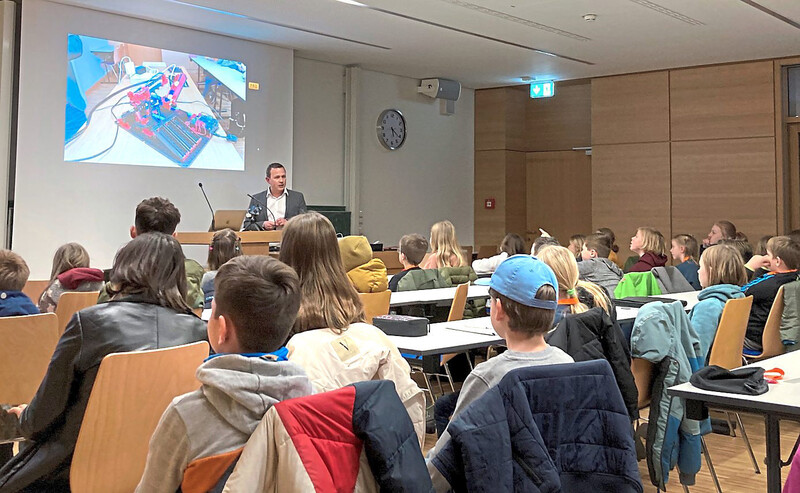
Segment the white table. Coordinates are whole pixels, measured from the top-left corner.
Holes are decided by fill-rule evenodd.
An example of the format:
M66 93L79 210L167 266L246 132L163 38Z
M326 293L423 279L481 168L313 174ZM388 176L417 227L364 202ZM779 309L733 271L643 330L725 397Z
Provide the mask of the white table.
M243 100L246 100L246 74L233 68L220 65L216 60L200 56L194 56L189 59L210 74L228 88L238 97Z
M687 416L693 419L704 419L708 414L708 407L738 412L762 415L765 420L767 476L768 493L781 493L780 430L779 419L800 420L800 350L748 365L767 369L780 368L785 372L783 379L776 384L770 384L768 392L758 396L754 396L716 392L699 389L690 383L686 383L668 388L668 394L674 396L686 399Z
M393 307L420 304L436 304L444 302L450 303L453 299L457 288L453 287L450 288L442 288L395 292L391 293L390 306ZM489 296L489 286L469 285L467 299L484 298Z
M698 302L697 296L700 291L693 291L689 292L657 295L656 298L665 298L684 301L688 304L684 307L688 311L692 309ZM621 323L624 322L633 322L640 308L626 307L621 306L616 308L617 321Z

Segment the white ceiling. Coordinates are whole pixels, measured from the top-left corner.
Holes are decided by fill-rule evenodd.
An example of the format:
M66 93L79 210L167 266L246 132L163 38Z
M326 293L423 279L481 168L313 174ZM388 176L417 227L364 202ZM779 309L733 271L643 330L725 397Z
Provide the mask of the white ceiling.
M164 18L184 26L296 49L297 56L348 65L355 64L371 70L417 78L442 77L460 80L465 86L476 88L520 83L520 76L561 80L741 60L800 55L800 29L739 0L363 0L368 8L324 0L54 0L63 3L163 22ZM763 6L800 25L800 0L754 0ZM596 14L598 19L590 23L581 18L586 13ZM535 49L575 59L548 56Z

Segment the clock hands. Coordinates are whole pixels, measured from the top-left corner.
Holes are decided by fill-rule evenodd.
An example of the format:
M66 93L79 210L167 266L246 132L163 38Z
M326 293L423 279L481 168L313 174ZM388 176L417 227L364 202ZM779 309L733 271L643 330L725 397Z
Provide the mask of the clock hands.
M394 128L392 127L391 126L391 131L393 135L394 136L398 136L398 135Z

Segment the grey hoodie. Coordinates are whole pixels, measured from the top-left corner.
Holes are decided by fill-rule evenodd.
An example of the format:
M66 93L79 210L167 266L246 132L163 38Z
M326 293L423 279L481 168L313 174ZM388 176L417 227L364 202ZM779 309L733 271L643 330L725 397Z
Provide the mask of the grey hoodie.
M598 257L591 259L582 261L577 263L579 272L580 279L592 282L605 288L611 298L613 298L614 290L624 275L617 265L607 258Z
M237 458L246 442L268 409L279 401L312 394L312 386L303 369L290 361L275 361L266 357L248 357L237 354L226 354L211 358L198 368L196 375L202 386L198 390L175 398L165 411L150 441L150 448L144 473L136 492L175 492L184 480L204 491L214 486L219 479L219 471L225 471Z

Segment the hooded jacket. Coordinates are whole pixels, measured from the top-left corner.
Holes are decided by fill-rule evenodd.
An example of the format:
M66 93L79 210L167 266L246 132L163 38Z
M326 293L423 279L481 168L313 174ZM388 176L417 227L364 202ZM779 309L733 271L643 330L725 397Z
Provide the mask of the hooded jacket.
M34 305L30 298L21 291L12 291L0 291L0 317L20 316L40 313L36 305Z
M425 432L425 398L423 392L411 378L409 365L392 342L380 329L366 323L355 323L339 334L329 329L317 329L295 334L287 343L289 360L298 364L306 371L313 384L315 393L331 391L356 382L372 380L389 380L393 381L399 397L408 412L421 446L424 442Z
M382 292L388 289L388 281L387 270L382 260L373 257L371 248L365 236L348 236L339 240L340 255L346 272L355 289L360 293Z
M427 493L431 491L431 483L413 427L405 413L390 381L370 381L357 383L333 391L278 403L269 410L245 446L238 464L225 485L225 493L317 492L388 492Z
M66 292L79 292L98 291L102 288L104 276L103 271L99 269L89 268L73 268L58 275L56 280L51 283L42 294L38 302L39 310L43 313L50 312L54 313L61 295Z
M579 272L580 279L592 282L604 288L610 296L613 296L615 288L623 277L623 273L617 265L607 258L599 257L582 261L577 263Z
M646 359L655 365L648 427L646 441L646 456L651 483L665 491L669 472L677 464L680 471L680 483L693 486L696 473L700 470L701 433L701 423L686 417L683 399L670 397L667 392L668 387L688 382L692 374L702 366L703 362L698 338L681 303L677 301L669 304L658 302L648 303L639 309L631 336L631 352L633 357Z
M649 270L648 272L632 272L625 274L613 292L613 297L619 299L634 296L649 296L663 294L655 277Z
M707 287L698 293L698 302L689 313L689 318L694 329L699 338L700 346L700 354L703 362L707 361L711 346L714 340L725 304L728 300L743 297L740 287L732 284L721 284Z
M174 493L180 488L184 493L206 492L216 485L224 474L237 460L245 444L267 411L277 402L311 394L312 386L304 371L297 365L287 361L275 361L270 355L248 356L237 354L222 354L209 358L195 373L202 388L175 398L165 411L150 441L150 448L144 473L136 491L151 493L159 492Z
M639 260L633 264L626 272L648 272L655 267L661 267L665 265L668 259L665 255L658 255L652 252L646 252L640 256Z
M780 333L781 339L787 352L793 351L799 348L798 343L800 340L800 282L792 282L784 285L784 310L781 317ZM800 469L798 473L795 477L800 477Z

